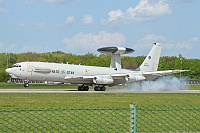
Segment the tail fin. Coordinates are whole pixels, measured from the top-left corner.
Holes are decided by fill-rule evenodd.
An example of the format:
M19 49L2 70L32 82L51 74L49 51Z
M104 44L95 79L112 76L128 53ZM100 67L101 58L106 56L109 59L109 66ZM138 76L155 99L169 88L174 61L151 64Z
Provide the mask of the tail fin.
M139 68L140 71L149 72L153 72L157 71L158 66L159 62L160 55L161 53L162 45L160 44L154 43L154 46L153 47L147 56L142 64Z

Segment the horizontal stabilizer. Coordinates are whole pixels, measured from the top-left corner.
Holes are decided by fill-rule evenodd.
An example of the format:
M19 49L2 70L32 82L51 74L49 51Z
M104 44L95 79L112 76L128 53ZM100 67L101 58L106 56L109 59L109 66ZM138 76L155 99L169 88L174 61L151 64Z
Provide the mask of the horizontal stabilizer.
M153 79L154 78L163 76L171 74L180 73L188 71L191 71L189 70L164 70L166 71L162 71L150 72L143 72L143 74L146 78L147 79Z

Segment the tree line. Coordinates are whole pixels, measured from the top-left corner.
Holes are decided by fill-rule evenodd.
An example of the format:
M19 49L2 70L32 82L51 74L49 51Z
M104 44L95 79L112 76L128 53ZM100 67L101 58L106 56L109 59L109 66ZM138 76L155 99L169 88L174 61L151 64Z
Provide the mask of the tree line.
M91 66L96 66L109 67L110 63L111 55L102 54L98 55L92 54L93 53L88 53L84 55L77 55L69 53L67 53L59 51L54 51L56 52L38 53L29 52L25 53L0 53L0 82L6 82L10 77L5 71L6 68L9 67L18 62L31 61L50 62L61 63L88 65ZM160 58L158 70L173 70L175 69L192 70L187 72L182 73L182 76L186 77L190 79L196 79L200 80L200 59L189 59L185 58L180 55L178 57L174 56L164 56ZM122 68L129 69L135 69L139 67L145 58L145 56L129 57L131 56L122 56ZM174 76L179 76L179 73Z

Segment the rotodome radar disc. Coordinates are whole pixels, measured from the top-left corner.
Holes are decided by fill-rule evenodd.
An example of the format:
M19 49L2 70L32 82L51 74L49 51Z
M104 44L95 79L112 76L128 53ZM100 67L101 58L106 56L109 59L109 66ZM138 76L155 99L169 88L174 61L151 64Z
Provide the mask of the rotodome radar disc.
M128 54L134 52L134 50L130 48L122 47L105 47L97 49L97 51L102 53L109 54Z

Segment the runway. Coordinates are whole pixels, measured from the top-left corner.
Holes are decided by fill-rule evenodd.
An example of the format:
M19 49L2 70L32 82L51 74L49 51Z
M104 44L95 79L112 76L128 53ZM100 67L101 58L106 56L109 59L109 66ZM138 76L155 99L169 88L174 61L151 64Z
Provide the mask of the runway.
M109 90L103 91L96 91L92 90L86 91L82 91L66 89L0 89L0 93L200 93L200 90L185 90L169 91L131 91L116 89Z

